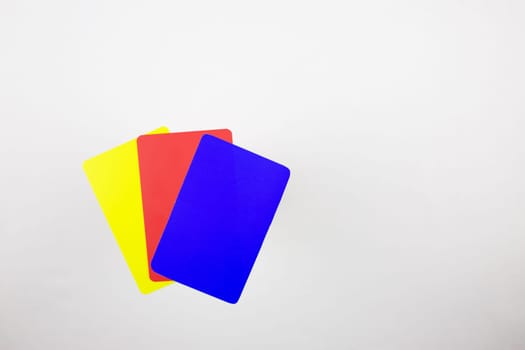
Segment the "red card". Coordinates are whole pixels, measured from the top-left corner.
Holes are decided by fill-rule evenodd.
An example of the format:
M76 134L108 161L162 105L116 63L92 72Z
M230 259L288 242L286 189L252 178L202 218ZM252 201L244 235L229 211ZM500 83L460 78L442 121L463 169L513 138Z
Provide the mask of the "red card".
M149 274L152 281L164 281L169 280L151 270L151 262L184 180L202 136L206 134L212 135L225 141L232 143L232 132L226 128L218 130L211 130L149 135L141 135L137 141L144 218Z

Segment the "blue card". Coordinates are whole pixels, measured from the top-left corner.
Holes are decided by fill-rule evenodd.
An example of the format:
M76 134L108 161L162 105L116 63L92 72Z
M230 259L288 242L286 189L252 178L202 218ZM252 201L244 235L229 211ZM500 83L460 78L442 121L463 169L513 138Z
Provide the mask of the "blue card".
M238 301L274 216L290 176L289 168L210 135L204 135L200 142L154 256L151 266L154 271L168 278L230 303L234 303Z

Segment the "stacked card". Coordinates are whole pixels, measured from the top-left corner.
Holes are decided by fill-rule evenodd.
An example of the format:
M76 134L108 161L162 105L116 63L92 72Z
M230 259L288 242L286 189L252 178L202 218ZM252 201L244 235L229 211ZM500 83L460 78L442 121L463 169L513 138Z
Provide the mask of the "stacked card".
M233 144L231 132L226 129L168 133L167 128L160 128L83 162L84 170L137 285L143 293L149 293L175 281L230 303L238 301L277 209L290 175L289 168Z

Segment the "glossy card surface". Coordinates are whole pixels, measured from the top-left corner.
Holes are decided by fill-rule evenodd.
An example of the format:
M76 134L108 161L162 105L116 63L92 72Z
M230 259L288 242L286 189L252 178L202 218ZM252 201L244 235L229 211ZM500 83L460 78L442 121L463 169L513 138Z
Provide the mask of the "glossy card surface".
M88 179L122 253L139 289L143 293L149 293L170 284L172 282L152 282L149 277L144 226L137 148L137 139L132 140L85 161L83 167ZM168 128L162 127L151 133L168 133Z
M231 131L227 129L210 130L139 136L137 140L141 183L146 242L149 262L150 264L184 180L200 141L203 134L209 134L231 143L232 139ZM168 279L154 272L148 264L151 279L155 281L164 281Z
M152 268L161 275L230 303L236 303L241 294L281 199L290 175L289 169L275 162L209 135L204 135L201 140L152 261Z

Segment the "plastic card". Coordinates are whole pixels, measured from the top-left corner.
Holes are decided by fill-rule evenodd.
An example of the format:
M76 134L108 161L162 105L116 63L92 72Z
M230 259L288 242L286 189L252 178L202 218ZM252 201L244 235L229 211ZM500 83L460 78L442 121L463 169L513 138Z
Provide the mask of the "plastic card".
M121 145L85 161L83 167L99 203L138 287L142 293L149 293L170 284L172 282L152 282L149 277L144 226L140 179L138 162L137 145L138 140L134 139ZM152 133L168 133L168 128L163 127L153 131Z
M204 135L201 140L152 261L153 270L168 278L233 304L238 301L277 209L290 175L289 169L282 165L210 135Z
M226 129L218 130L210 130L139 136L137 141L141 182L146 241L149 263L150 263L180 190L201 138L206 133L232 143L232 135L230 130ZM149 268L150 278L155 281L168 280Z

